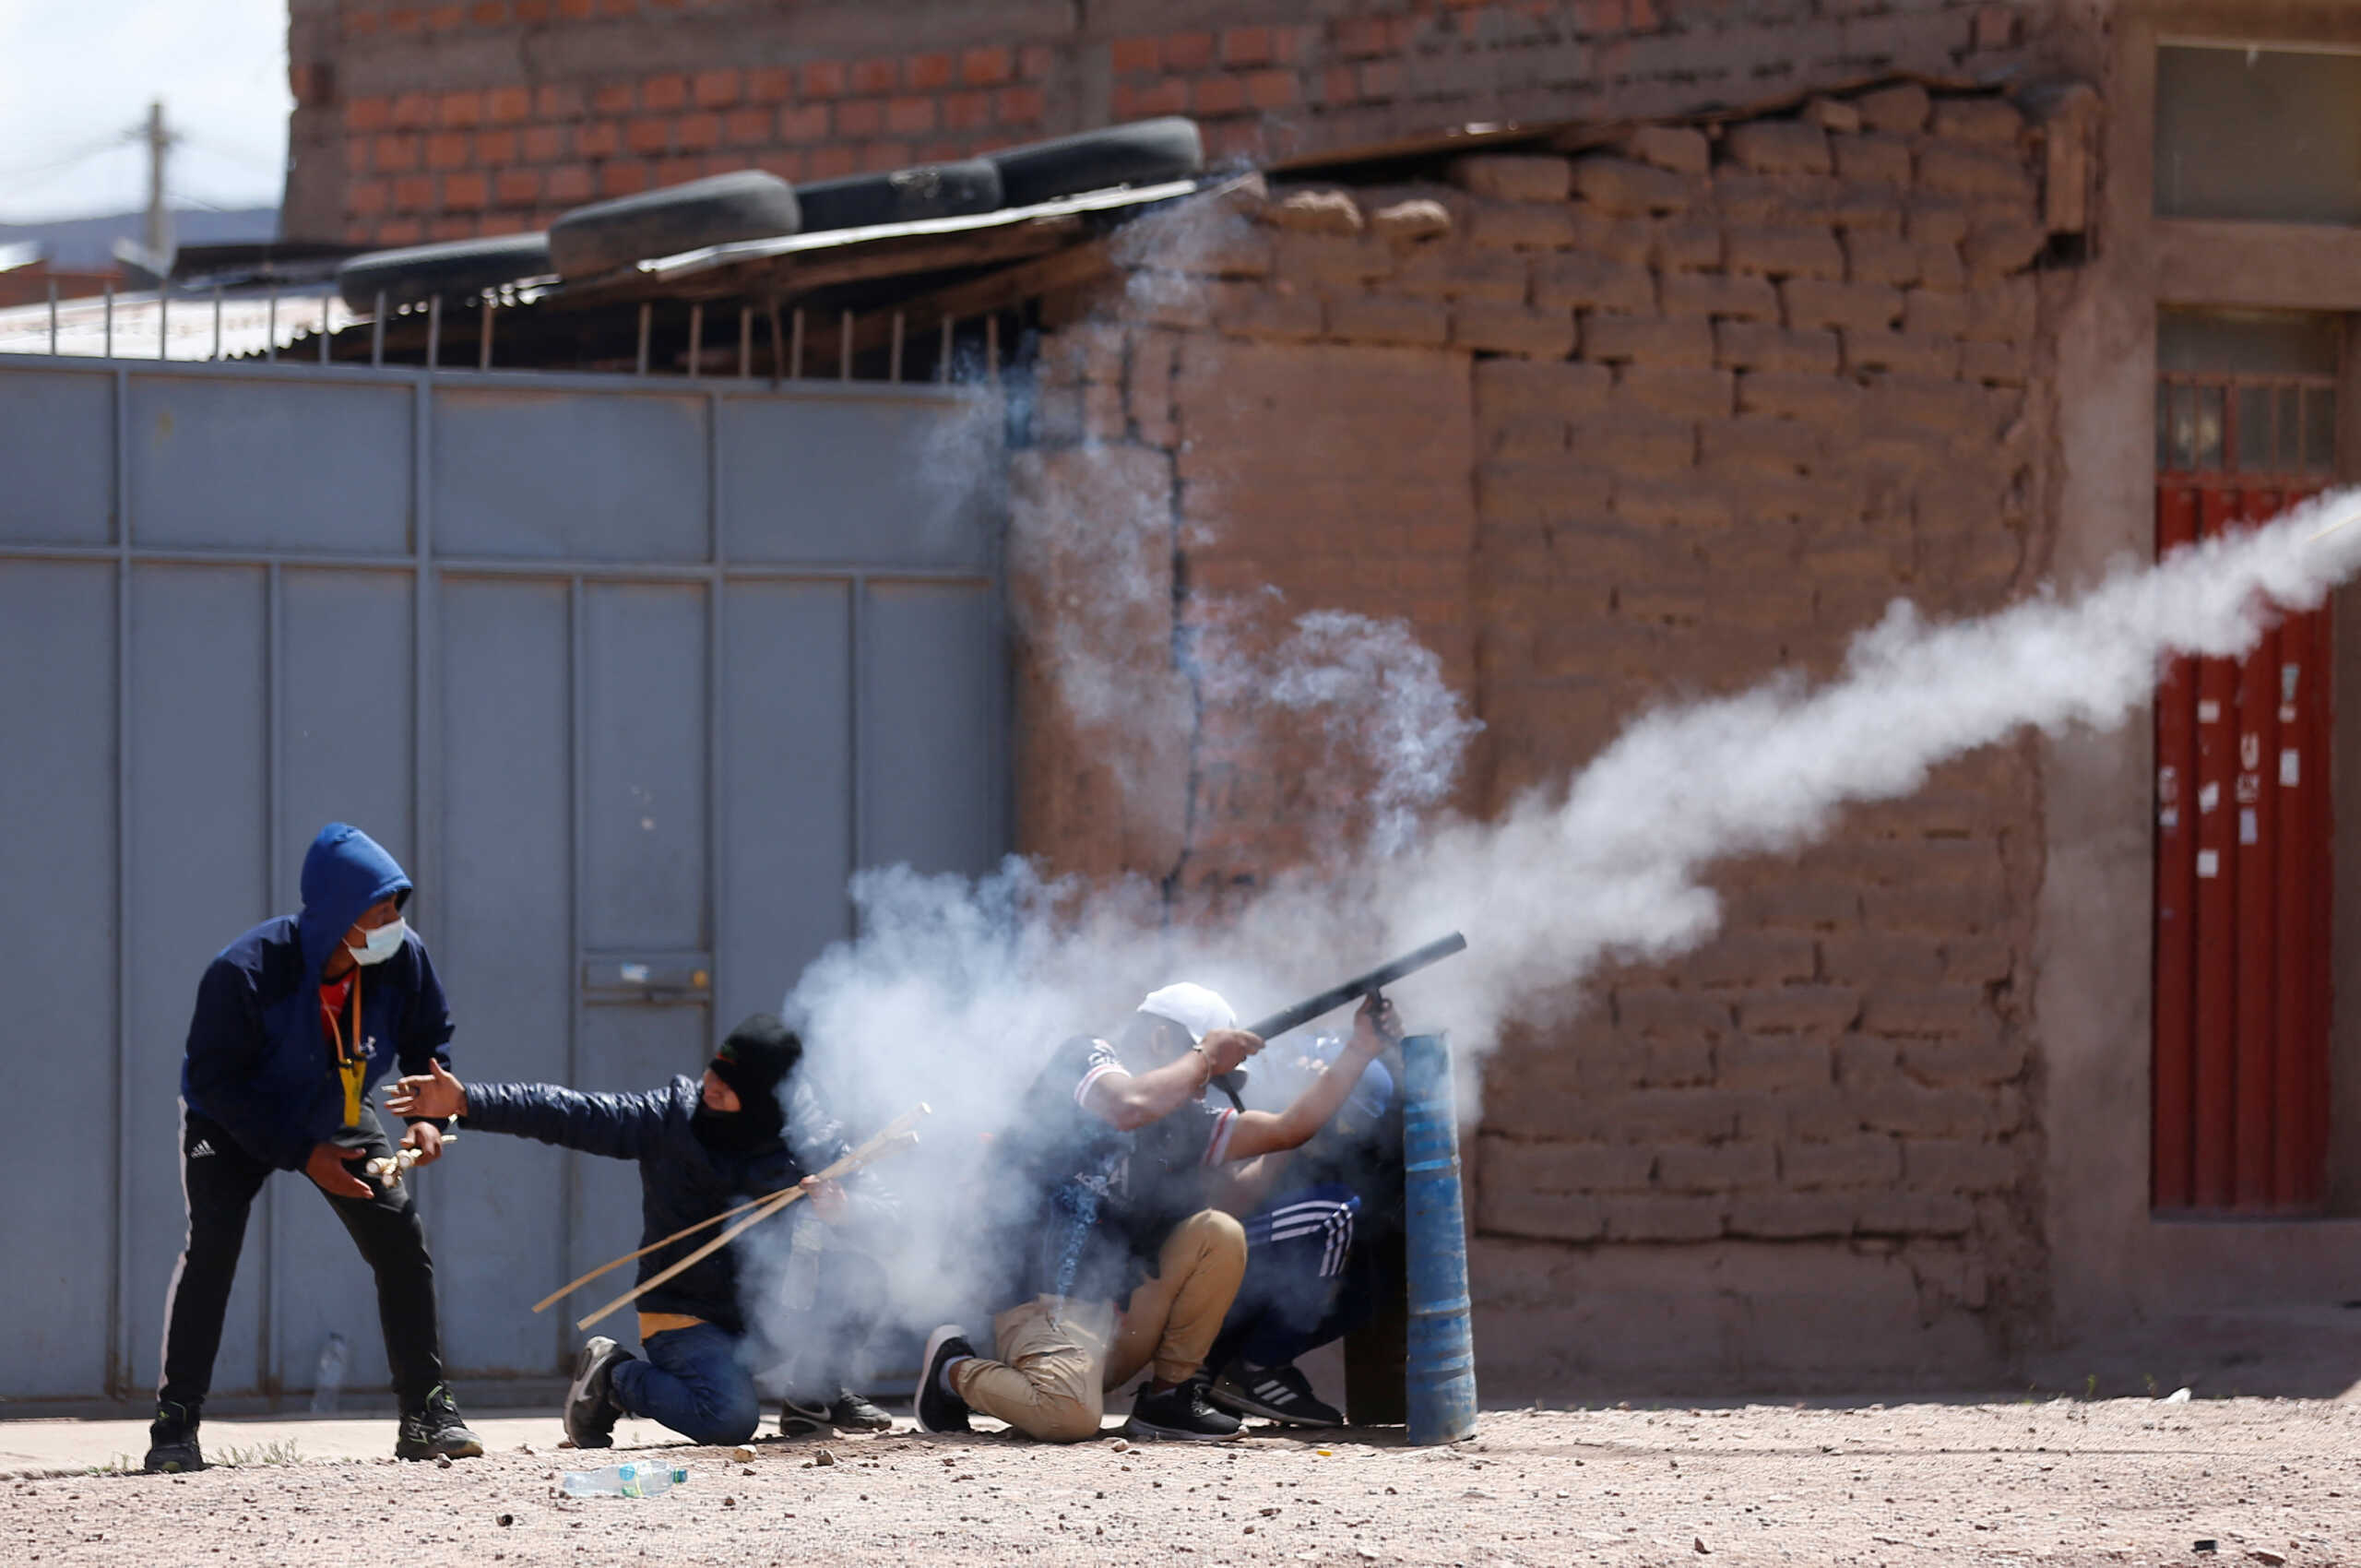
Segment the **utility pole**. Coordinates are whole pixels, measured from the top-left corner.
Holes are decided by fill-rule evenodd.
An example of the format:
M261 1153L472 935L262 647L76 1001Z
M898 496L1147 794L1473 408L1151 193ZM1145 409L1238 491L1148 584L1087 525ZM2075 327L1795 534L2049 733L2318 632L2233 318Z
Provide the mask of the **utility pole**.
M166 165L169 149L177 137L167 130L161 100L152 101L144 135L149 156L148 196L146 218L145 247L167 270L176 249L166 194Z

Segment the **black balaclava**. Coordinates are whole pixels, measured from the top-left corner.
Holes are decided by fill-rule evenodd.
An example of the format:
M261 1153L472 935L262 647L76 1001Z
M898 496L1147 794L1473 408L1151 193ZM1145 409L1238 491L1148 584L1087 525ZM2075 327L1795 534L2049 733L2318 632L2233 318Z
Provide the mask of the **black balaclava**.
M730 1032L710 1064L710 1070L737 1094L742 1109L734 1112L718 1112L701 1104L693 1118L693 1131L707 1148L718 1153L742 1154L761 1147L779 1136L786 1120L777 1089L800 1062L802 1047L800 1038L773 1015L753 1015Z

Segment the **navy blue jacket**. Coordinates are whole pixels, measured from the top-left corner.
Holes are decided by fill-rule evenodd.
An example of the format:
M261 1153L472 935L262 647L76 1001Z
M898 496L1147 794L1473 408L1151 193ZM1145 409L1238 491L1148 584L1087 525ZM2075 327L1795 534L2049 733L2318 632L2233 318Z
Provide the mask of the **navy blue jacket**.
M247 1153L277 1169L300 1170L318 1143L333 1141L343 1126L344 1091L321 1020L318 994L323 965L355 921L373 905L388 897L406 899L412 885L391 856L359 829L330 823L307 852L301 881L303 910L267 921L242 935L213 960L202 980L186 1044L181 1092L189 1108L225 1126ZM405 1075L427 1072L430 1059L449 1063L447 1045L453 1031L444 994L422 944L412 931L394 957L360 970L362 1051L368 1057L362 1094L397 1067Z
M701 1081L680 1075L659 1089L629 1093L587 1093L549 1084L467 1084L468 1130L512 1134L599 1156L638 1161L643 1194L643 1246L761 1195L786 1188L849 1151L841 1131L799 1079L790 1092L785 1135L742 1155L716 1154L695 1135L692 1120L701 1102ZM734 1334L742 1332L734 1243L710 1255L637 1301L637 1311L694 1315ZM886 1212L881 1196L857 1178L846 1186L856 1218L874 1221ZM640 1260L637 1277L642 1282L711 1238L703 1235Z

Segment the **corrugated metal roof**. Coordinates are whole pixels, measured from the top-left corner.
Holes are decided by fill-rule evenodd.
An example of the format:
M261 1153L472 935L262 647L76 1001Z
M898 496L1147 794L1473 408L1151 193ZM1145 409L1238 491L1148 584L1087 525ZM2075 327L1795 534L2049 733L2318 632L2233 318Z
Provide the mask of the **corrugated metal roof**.
M252 292L193 295L174 293L167 302L151 291L59 302L53 315L47 302L0 310L0 353L200 361L266 352L317 332L325 316L331 331L362 319L339 303L317 293L271 295Z

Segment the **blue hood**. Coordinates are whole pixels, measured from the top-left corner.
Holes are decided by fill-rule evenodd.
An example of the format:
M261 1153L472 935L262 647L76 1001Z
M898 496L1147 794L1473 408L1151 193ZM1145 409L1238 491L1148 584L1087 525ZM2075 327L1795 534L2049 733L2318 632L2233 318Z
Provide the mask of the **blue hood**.
M367 909L389 896L406 899L413 885L394 858L359 828L333 822L322 829L306 853L300 882L303 907L299 919L301 945L307 968L315 980L339 940Z

